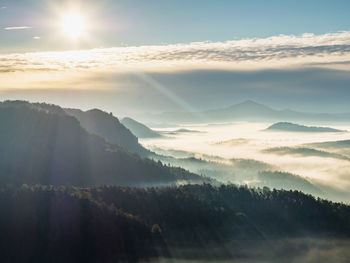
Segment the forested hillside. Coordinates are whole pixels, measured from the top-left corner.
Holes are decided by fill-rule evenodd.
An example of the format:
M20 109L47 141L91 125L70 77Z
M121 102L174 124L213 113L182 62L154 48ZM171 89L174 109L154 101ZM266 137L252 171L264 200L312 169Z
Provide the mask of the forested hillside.
M5 184L30 184L63 185L67 184L81 186L108 184L143 186L169 184L186 181L199 182L207 180L199 176L190 173L180 168L173 168L148 159L144 159L133 153L129 152L117 145L109 143L99 136L90 134L80 126L78 120L61 112L59 106L56 113L41 107L37 108L35 104L20 103L15 105L3 103L0 107L0 183Z
M152 237L151 229L134 216L125 213L113 207L89 198L78 190L71 191L67 188L57 188L38 186L34 187L24 186L18 189L4 188L0 189L0 261L5 263L20 262L46 262L68 263L85 262L117 262L121 261L134 262L143 259L157 256L156 249L158 245L153 242L158 240Z
M303 253L308 253L321 242L328 239L334 245L335 240L343 245L350 237L350 206L314 198L296 191L282 191L263 189L252 189L231 185L216 187L209 185L190 185L179 187L142 189L107 186L88 188L33 186L24 185L20 187L2 187L0 191L0 252L1 262L136 262L149 258L154 262L156 258L233 260L244 259L254 263L257 258L263 262L272 262L277 253L282 253L292 261ZM338 262L345 255L337 253L332 256L333 262ZM270 243L270 252L258 250ZM256 252L243 252L255 248ZM289 240L299 240L295 245ZM272 242L281 246L272 246ZM328 245L324 245L323 250L327 249Z
M104 138L110 142L121 146L128 150L136 153L140 155L146 157L152 153L146 149L139 144L137 134L136 136L118 120L118 118L112 115L97 109L87 111L83 111L76 109L64 109L68 114L75 117L80 123L82 127L91 133L98 135Z
M59 106L21 102L6 102L0 105L0 260L5 263L20 262L69 262L138 262L164 260L221 260L251 262L280 262L281 255L295 262L341 262L350 256L347 249L350 244L350 207L344 204L334 203L295 191L271 190L266 187L253 189L245 186L226 185L218 186L216 182L184 170L143 158L99 136L86 131L75 117L67 115ZM273 178L291 183L302 184L297 187L312 187L294 176L283 173L261 173L259 178L266 178L266 182ZM254 161L232 160L241 166L252 165ZM203 160L192 158L191 162L207 163ZM306 261L311 253L316 260ZM255 165L266 166L266 164L254 162Z
M145 125L130 118L123 118L121 121L122 124L129 129L134 134L139 138L154 138L161 137L161 134L151 129Z

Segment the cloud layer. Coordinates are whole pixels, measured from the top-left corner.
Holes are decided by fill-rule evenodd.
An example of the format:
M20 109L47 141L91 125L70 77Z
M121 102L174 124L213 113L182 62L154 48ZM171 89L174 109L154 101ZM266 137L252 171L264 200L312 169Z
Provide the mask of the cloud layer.
M179 70L194 69L230 69L234 70L265 69L288 67L313 66L322 66L334 68L348 69L350 64L350 31L319 35L305 34L300 36L288 35L282 35L259 39L247 39L222 42L198 42L186 44L178 44L154 46L125 47L59 52L45 52L18 54L8 54L0 55L0 72L9 72L33 70L47 71L52 70L64 71L69 70L118 70L123 69L130 70L139 69L149 71Z
M25 26L18 26L14 27L5 27L4 30L9 30L7 31L12 30L22 30L31 29L31 27Z
M299 36L289 36L283 35L262 39L248 39L223 42L199 42L195 43L155 46L124 47L74 51L7 54L0 54L0 95L2 99L26 99L35 101L42 100L70 107L88 108L93 106L116 112L127 112L129 116L131 108L136 112L151 111L170 111L188 109L206 109L227 106L245 100L250 99L279 108L288 107L304 111L320 111L349 112L350 50L350 31L320 35L306 34Z

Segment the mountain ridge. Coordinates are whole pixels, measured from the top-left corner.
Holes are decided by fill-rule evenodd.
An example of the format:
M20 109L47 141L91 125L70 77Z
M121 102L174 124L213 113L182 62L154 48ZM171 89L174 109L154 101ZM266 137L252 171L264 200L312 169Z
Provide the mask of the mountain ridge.
M142 123L135 120L131 118L127 117L126 117L121 120L121 123L133 133L136 137L141 138L155 138L162 137L159 133L151 129Z
M337 132L335 133L342 132L346 132L345 130L341 130L327 127L307 126L294 123L286 122L279 122L274 124L273 124L266 129L266 131L276 131L295 132L313 132L317 133L330 132Z
M63 110L68 114L76 118L80 123L82 127L91 133L98 135L104 138L112 143L117 144L123 147L128 150L136 153L144 157L150 156L151 152L143 147L138 141L138 138L128 129L119 121L119 119L111 114L98 109L92 109L87 111L83 111L79 109L68 108Z
M153 116L154 119L163 121L165 120L175 122L191 122L198 123L202 122L235 121L303 121L322 122L326 121L339 122L345 122L350 121L350 113L314 113L298 111L287 109L278 110L251 100L248 100L243 102L231 105L231 106L195 112L164 112Z
M179 181L186 182L198 182L209 181L202 177L179 168L167 166L149 159L139 157L137 154L127 151L123 147L110 143L101 137L90 133L80 126L79 121L74 117L64 114L59 109L58 113L53 113L48 110L42 110L48 107L54 107L49 105L42 105L43 109L39 105L22 103L13 107L8 103L0 104L0 158L0 183L5 184L13 184L17 185L26 184L62 185L87 186L107 184L138 186L175 184Z

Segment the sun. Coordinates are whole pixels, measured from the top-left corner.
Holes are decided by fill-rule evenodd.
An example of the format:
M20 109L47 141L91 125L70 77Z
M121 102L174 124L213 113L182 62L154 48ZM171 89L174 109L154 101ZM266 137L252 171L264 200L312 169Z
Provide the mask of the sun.
M70 38L74 40L76 40L80 38L84 35L86 28L86 22L83 16L80 14L76 12L70 12L62 17L62 28L64 33Z

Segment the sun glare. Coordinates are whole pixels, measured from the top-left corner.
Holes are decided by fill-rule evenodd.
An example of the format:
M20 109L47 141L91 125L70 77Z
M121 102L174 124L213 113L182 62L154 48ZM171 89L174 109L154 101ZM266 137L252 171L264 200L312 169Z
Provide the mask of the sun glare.
M84 33L86 29L86 24L85 20L81 14L74 12L72 12L62 17L62 28L65 34L72 39L79 39Z

